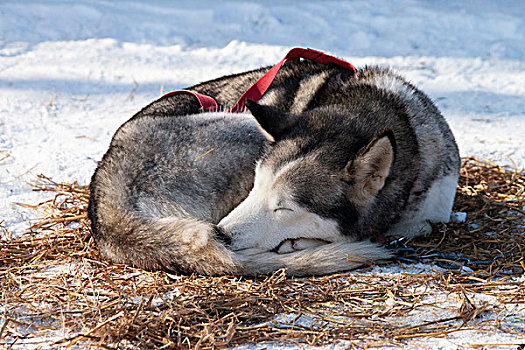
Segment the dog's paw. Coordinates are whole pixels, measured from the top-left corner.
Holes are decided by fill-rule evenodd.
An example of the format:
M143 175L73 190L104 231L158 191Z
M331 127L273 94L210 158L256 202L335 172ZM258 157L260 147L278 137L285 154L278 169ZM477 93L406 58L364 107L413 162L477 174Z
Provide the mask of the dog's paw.
M428 236L432 231L432 227L429 222L425 221L420 222L410 223L400 223L394 226L387 234L387 236L404 237L411 238L409 237Z
M293 239L288 239L278 244L280 245L276 248L276 252L280 254L284 254L292 252L296 250L293 248Z
M299 238L297 239L288 239L284 241L276 248L276 252L280 254L285 254L306 249L318 247L329 243L323 240L307 238Z

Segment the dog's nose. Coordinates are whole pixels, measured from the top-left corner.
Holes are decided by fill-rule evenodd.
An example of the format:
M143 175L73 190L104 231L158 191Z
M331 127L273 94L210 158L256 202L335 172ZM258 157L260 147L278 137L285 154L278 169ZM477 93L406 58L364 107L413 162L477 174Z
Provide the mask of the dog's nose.
M214 226L214 230L216 235L216 238L222 242L226 245L231 245L231 237L227 234L225 230L224 230L218 226Z

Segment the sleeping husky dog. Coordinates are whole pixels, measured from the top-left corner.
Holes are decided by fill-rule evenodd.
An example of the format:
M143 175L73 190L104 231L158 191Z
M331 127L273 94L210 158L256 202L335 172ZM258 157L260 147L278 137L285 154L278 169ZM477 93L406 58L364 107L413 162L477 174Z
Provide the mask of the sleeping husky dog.
M248 112L237 114L218 112L201 114L196 99L190 95L165 96L150 104L119 128L92 178L89 211L94 237L103 255L114 261L148 269L163 269L180 273L219 274L246 274L269 273L282 267L294 275L318 275L353 269L370 259L389 258L390 252L378 244L388 235L413 236L431 232L430 222L445 222L449 220L459 172L460 161L455 140L445 120L427 96L392 71L375 68L363 68L354 73L341 68L300 61L285 64L259 103L247 102ZM214 97L222 106L231 106L248 87L268 69L264 68L202 83L189 89Z

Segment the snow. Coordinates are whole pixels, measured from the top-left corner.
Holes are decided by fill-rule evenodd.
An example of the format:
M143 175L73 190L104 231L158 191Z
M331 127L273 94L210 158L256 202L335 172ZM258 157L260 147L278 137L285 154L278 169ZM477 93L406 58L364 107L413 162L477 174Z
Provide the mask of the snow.
M450 123L463 156L475 155L520 168L525 166L525 45L525 3L518 1L495 2L487 0L474 2L428 1L269 1L262 3L251 1L225 1L173 2L162 0L145 2L126 0L28 1L1 1L0 6L0 222L16 235L25 231L35 214L12 203L37 203L48 198L49 194L33 192L28 184L39 172L58 181L88 183L97 161L101 159L115 130L141 108L164 92L221 76L275 63L292 47L301 46L319 49L346 59L357 66L379 64L393 67L432 97ZM432 348L455 349L469 344L494 343L519 343L496 330L494 334L456 333L447 338L407 343L407 348ZM376 273L400 273L400 268L384 268ZM335 344L334 348L344 348L344 344ZM424 270L435 270L429 264Z
M467 213L463 212L455 212L451 214L451 220L452 222L461 223L465 222L467 217Z

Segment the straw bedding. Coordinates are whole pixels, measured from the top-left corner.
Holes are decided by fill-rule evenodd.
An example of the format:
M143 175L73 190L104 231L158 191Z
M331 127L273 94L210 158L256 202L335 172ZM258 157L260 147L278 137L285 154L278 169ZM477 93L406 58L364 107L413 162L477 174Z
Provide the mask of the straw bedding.
M250 343L279 342L289 344L319 345L340 341L350 348L379 347L424 339L443 337L458 332L496 331L525 340L525 285L523 281L525 246L525 172L470 158L463 161L454 211L468 214L464 222L436 225L431 236L395 243L401 259L384 265L369 266L346 274L297 279L285 277L284 270L259 278L182 276L169 275L163 272L149 272L111 263L101 258L91 236L86 211L89 194L86 186L53 182L42 175L34 185L34 191L48 191L52 199L31 207L41 214L25 235L15 237L0 224L0 348L35 346L45 348L136 348L159 349L182 348L221 348ZM427 316L424 320L415 316L422 313Z

